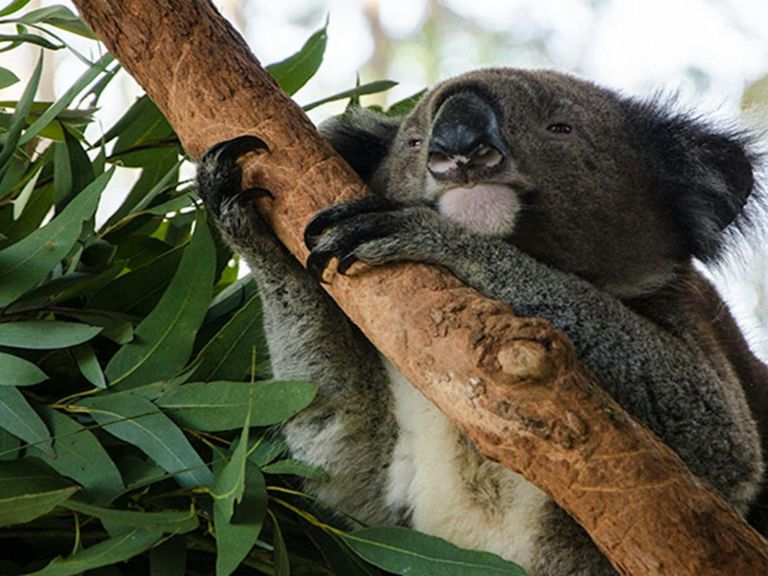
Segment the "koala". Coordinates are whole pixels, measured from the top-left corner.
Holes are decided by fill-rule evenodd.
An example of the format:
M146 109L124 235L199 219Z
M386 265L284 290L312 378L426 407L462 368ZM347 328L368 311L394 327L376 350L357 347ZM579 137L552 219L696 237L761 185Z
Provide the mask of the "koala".
M424 262L443 267L486 296L510 304L520 315L543 317L570 336L578 356L619 404L653 431L764 534L766 530L763 454L768 436L768 369L755 358L715 288L694 268L693 259L714 261L723 251L725 229L737 219L755 188L754 157L746 137L715 128L660 101L638 101L560 72L502 69L480 70L445 81L429 91L406 117L391 118L358 108L320 125L321 133L371 187L373 195L327 207L307 224L305 238L311 250L305 269L277 241L241 189L239 156L264 145L257 137L246 136L214 146L200 161L197 178L199 191L228 243L248 261L264 301L266 327L274 377L312 380L320 386L314 403L285 426L284 433L294 456L327 469L330 480L310 480L306 487L323 501L365 523L410 526L460 545L494 552L523 566L532 576L605 575L616 573L586 533L542 492L519 475L480 456L470 442L388 362L344 316L317 282L335 258L337 273L365 273L365 267L404 261Z

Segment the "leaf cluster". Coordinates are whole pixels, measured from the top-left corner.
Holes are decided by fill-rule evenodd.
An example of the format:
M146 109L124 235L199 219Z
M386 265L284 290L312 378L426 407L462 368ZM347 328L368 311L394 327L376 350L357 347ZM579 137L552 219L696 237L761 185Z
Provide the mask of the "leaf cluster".
M0 24L14 32L0 35L0 51L31 45L41 49L37 64L18 101L0 101L0 514L0 573L45 575L94 574L377 574L384 570L400 574L521 574L518 568L490 554L463 551L442 540L400 528L369 528L325 509L301 491L299 479L327 480L325 471L288 457L278 426L308 405L317 391L314 383L271 380L259 297L252 279L239 276L237 258L212 229L191 182L183 178L185 155L172 128L147 96L139 97L113 126L90 137L102 94L120 70L108 54L91 61L66 43L66 33L94 39L92 32L67 8L58 6L23 12L28 0L15 0L0 10ZM44 59L51 50L70 50L86 64L85 72L54 102L35 101ZM268 68L286 91L294 94L320 67L327 38L324 26L293 56ZM351 98L390 86L391 82L359 86L322 101ZM107 195L122 199L107 217L96 213ZM0 87L20 82L13 71L0 68ZM133 173L132 184L117 173Z

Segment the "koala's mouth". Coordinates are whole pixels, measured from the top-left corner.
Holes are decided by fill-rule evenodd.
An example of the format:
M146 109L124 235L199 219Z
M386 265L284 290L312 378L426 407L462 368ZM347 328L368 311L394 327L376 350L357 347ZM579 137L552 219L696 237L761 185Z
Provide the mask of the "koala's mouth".
M463 185L448 187L440 195L436 203L439 213L471 231L479 234L497 236L506 236L512 233L517 215L520 211L521 205L518 193L515 188L507 184L489 183L468 183Z

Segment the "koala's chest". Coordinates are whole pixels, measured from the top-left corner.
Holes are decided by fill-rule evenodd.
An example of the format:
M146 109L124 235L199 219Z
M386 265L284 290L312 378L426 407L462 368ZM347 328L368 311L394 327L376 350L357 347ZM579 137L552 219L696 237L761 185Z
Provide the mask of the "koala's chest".
M393 394L398 433L387 485L387 504L395 510L410 510L412 527L445 538L460 546L483 549L500 555L524 566L530 562L540 532L545 505L549 500L545 494L522 477L493 462L483 459L469 442L438 409L422 396L395 368L385 361Z

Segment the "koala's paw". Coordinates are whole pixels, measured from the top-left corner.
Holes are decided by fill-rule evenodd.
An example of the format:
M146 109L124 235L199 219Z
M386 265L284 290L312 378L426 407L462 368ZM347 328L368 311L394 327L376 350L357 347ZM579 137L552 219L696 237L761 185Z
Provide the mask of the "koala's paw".
M264 228L250 201L256 198L265 196L272 197L270 191L260 188L242 189L242 171L238 161L245 154L250 152L269 151L267 146L258 136L244 135L236 138L218 143L206 151L199 163L196 178L198 193L210 212L214 215L222 232L234 240L243 235Z
M323 272L332 258L338 258L337 273L344 274L357 260L373 266L398 261L411 261L440 263L445 246L442 233L445 224L434 209L424 206L401 207L381 197L369 196L334 205L321 211L310 221L305 230L304 239L310 253L307 262L307 268L317 280L322 281Z

